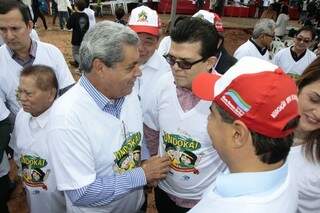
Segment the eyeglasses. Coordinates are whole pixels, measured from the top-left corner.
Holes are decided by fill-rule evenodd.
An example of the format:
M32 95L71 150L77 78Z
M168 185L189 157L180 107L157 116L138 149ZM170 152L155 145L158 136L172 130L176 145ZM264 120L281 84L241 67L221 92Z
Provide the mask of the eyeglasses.
M296 37L297 41L299 42L303 41L304 43L308 43L312 40L310 39L309 39L301 37Z
M204 58L202 58L198 60L193 62L189 62L184 60L181 60L177 61L175 57L169 54L165 55L164 56L164 57L168 63L172 66L176 63L177 63L178 67L182 69L189 69L194 65L206 59Z

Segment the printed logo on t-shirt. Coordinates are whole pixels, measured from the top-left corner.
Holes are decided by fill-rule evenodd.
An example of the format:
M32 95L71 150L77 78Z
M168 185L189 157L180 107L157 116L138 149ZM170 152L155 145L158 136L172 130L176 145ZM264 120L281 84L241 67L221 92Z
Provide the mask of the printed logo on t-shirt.
M44 172L44 168L47 164L47 161L38 156L26 155L22 155L20 159L20 161L22 169L22 177L24 184L30 187L40 187L45 190L47 190L47 185L44 183L47 179L50 173L50 169L46 169Z
M126 136L124 142L122 146L118 151L114 152L115 160L114 159L115 165L114 163L113 170L117 173L122 173L126 171L130 170L140 165L141 145L140 147L141 135L140 131L135 133L130 133L126 134Z
M183 172L192 172L195 174L199 174L199 172L196 168L200 161L200 156L195 154L194 151L195 151L201 148L201 144L192 138L176 134L171 134L164 131L164 133L162 137L165 146L165 150L171 161L171 165L170 166L173 170Z

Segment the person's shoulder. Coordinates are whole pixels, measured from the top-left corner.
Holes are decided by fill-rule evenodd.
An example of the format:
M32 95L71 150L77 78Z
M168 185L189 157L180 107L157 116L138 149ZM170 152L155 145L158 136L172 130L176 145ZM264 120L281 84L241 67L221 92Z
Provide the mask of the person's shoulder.
M36 41L37 43L37 48L38 48L45 50L49 50L62 52L54 45L46 42L40 41Z
M276 56L279 57L285 55L289 54L287 53L290 52L290 47L287 47L280 50L280 51L275 54L275 58Z

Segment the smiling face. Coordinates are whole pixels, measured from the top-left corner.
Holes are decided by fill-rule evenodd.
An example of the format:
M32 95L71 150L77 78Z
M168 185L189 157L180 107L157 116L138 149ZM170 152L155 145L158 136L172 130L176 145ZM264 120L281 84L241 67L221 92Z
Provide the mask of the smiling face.
M320 80L318 80L302 88L302 89L299 93L299 108L301 117L300 120L298 128L302 131L306 132L310 132L315 130L320 129Z
M158 37L152 35L147 33L138 33L139 39L140 39L139 52L140 56L139 61L140 64L145 64L154 53L157 47L158 41Z
M23 20L23 19L22 15L18 9L14 9L5 14L0 14L0 34L7 46L15 52L24 51L28 50L31 44L30 33L32 29L32 22L30 21L26 24Z
M96 80L95 86L99 89L99 91L107 97L112 99L116 99L127 95L131 93L136 79L137 77L141 76L141 72L139 68L138 62L139 58L138 47L133 45L124 45L123 50L124 58L122 62L116 63L113 67L109 67L104 64L101 60L95 58L94 66L96 70L94 73L89 73L88 76L93 75Z
M309 31L303 30L299 34L298 33L294 39L294 50L299 51L297 52L302 52L306 50L306 49L310 47L312 39L312 33Z
M208 59L204 59L195 64L189 69L184 69L178 66L177 62L171 66L173 75L177 86L186 88L191 89L192 81L199 73L204 72L208 72L216 61L216 57L211 57ZM172 42L170 50L169 55L173 57L178 61L183 61L191 63L202 59L203 58L200 54L201 50L201 41L189 43L189 42L180 43Z

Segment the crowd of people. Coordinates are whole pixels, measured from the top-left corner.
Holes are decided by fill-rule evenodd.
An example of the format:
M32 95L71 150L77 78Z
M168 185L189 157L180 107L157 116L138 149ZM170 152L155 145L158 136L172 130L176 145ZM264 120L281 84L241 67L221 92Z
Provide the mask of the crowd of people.
M273 56L269 50L275 36L285 36L284 32L277 30L280 15L288 13L284 9L277 18L264 17L258 20L249 39L236 50L232 57L224 47L224 30L221 18L216 14L202 9L191 16L178 17L168 36L161 38L161 21L157 11L142 4L132 10L128 21L123 20L124 11L117 8L115 21L96 21L88 3L83 0L74 1L74 9L68 0L56 0L58 13L61 29L72 29L72 45L73 65L79 69L80 79L75 81L61 51L54 45L40 41L34 29L34 19L30 12L30 4L16 0L0 0L0 35L3 40L0 54L0 212L9 212L7 204L11 187L9 157L14 158L25 192L30 213L96 212L125 213L146 212L147 191L154 190L156 208L159 213L178 212L204 213L209 212L302 213L315 213L320 211L320 57L309 49L316 36L315 30L309 26L303 26L295 34L292 46L282 49ZM68 8L73 11L69 17Z

